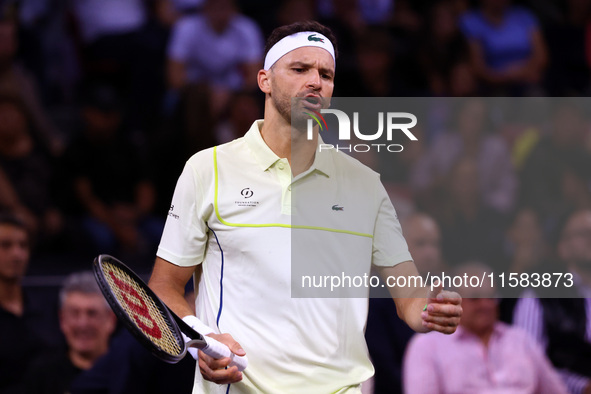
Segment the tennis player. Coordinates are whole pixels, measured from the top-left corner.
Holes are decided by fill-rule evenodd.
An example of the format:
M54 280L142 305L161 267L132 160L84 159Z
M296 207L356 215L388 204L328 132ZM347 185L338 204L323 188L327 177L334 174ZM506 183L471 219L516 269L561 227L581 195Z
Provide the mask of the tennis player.
M149 285L162 300L197 331L223 342L237 355L247 355L250 365L242 372L228 366L230 358L215 360L199 352L198 359L200 373L196 373L194 393L360 393L360 385L374 374L363 335L367 311L367 298L291 298L291 234L302 236L311 251L330 249L325 255L311 257L319 265L354 258L368 273L372 263L385 275L400 276L418 275L400 228L395 211L377 174L348 156L333 150L317 152L318 134L310 143L302 130L292 130L292 122L302 121L291 114L291 98L301 98L311 110L332 96L337 55L334 36L329 29L315 22L302 22L277 28L268 39L263 69L258 72L258 86L265 94L264 120L256 121L243 137L226 144L199 152L187 161L176 187ZM461 314L461 299L457 293L445 291L430 294L421 287L411 289L391 288L398 314L414 330L454 333ZM317 201L309 225L292 225L292 186L298 186L299 193L309 194ZM196 286L196 317L183 297L185 284L193 275Z

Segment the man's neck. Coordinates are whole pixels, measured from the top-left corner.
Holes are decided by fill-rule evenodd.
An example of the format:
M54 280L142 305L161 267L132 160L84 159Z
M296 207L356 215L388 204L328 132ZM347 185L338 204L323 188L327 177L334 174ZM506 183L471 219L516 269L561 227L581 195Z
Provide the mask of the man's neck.
M291 125L279 116L265 116L263 126L261 130L261 135L266 144L275 154L281 158L286 158L291 162L292 137L291 136Z
M13 281L0 280L0 307L18 316L22 316L24 312L24 300L21 283L15 280Z
M261 132L262 137L265 142L274 153L281 158L286 158L291 166L293 176L296 176L310 168L314 161L315 153L318 141L316 131L312 140L308 140L305 132L293 129L290 123L273 111L273 116L266 114Z

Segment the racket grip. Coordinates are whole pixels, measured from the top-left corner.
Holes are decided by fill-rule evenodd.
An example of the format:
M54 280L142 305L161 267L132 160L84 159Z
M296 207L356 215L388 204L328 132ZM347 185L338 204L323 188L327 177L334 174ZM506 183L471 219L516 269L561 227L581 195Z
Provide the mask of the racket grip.
M232 360L229 366L237 366L239 371L243 371L247 366L248 361L246 356L239 356L231 352L231 350L224 344L208 336L204 336L207 346L201 349L205 353L210 356L216 359L228 357Z

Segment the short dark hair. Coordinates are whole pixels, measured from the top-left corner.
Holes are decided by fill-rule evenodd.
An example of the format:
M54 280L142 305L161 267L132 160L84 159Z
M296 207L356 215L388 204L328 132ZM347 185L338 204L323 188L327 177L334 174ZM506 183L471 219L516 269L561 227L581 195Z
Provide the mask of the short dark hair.
M0 211L0 225L8 225L14 227L16 227L26 232L28 232L28 230L26 225L24 221L22 220L15 214L11 211Z
M19 230L25 233L27 238L27 243L31 242L32 237L33 237L29 227L27 225L24 220L21 219L17 214L10 210L0 210L0 226L5 226L14 228ZM26 248L31 249L30 245Z
M335 60L338 56L337 43L336 37L331 29L315 21L302 21L300 22L296 22L289 25L285 25L274 29L268 38L265 47L264 54L266 56L270 49L278 42L285 37L289 36L296 33L310 31L316 32L322 34L330 40L334 48L335 56Z
M92 271L87 270L85 271L75 272L70 274L64 281L59 293L59 299L60 307L62 307L68 294L75 292L77 292L89 295L97 294L102 296L102 293L99 287ZM109 308L106 300L105 302L105 307Z

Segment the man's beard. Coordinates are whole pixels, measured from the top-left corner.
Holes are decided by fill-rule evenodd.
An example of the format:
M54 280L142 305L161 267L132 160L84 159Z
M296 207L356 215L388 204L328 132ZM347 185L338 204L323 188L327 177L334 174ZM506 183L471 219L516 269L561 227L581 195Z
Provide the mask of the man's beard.
M303 109L299 110L301 103L302 98L297 98L294 100L277 98L276 96L272 96L273 103L281 117L287 122L291 124L292 128L303 131L305 131L307 126L307 121L309 118L309 116L305 115ZM293 102L293 108L291 107Z

